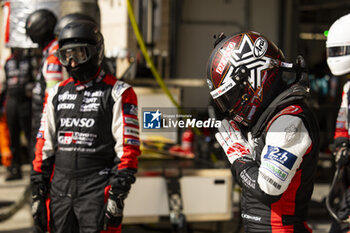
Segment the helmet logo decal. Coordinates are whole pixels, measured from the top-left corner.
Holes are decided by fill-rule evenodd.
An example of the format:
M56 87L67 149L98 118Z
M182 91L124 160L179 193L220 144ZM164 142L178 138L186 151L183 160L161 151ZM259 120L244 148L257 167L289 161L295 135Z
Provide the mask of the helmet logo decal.
M245 66L250 71L248 80L251 86L255 90L262 85L262 81L261 72L269 68L271 59L265 56L264 55L267 49L267 41L262 47L264 51L263 55L259 54L263 57L258 58L253 55L255 47L250 39L246 34L244 36L240 44L238 49L234 50L230 58L231 65L234 67L235 73L240 66ZM226 83L226 77L224 77ZM259 39L262 37L258 38Z
M267 41L262 37L260 37L255 41L254 46L254 56L258 58L259 58L265 55L266 51L267 51L268 45Z
M225 68L228 62L233 51L236 44L237 43L231 42L230 42L226 48L226 49L227 50L223 51L223 55L215 71L221 75Z
M211 95L213 99L215 99L219 97L234 87L236 84L232 79L228 79L230 80L224 83L224 84L220 86L216 89L210 92Z

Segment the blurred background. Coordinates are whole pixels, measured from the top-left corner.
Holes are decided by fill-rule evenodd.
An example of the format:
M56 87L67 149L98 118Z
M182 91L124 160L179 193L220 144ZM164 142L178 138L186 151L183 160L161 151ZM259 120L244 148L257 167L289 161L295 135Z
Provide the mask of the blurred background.
M308 65L311 88L311 96L309 100L318 118L321 131L321 151L315 189L310 210L310 223L315 232L328 232L331 219L324 204L334 172L334 162L328 147L332 141L337 113L340 105L342 86L348 77L332 77L327 65L325 44L328 29L335 20L350 12L350 2L345 0L143 0L130 0L133 14L128 13L127 0L9 0L1 2L0 21L0 80L5 79L2 67L9 56L11 48L24 48L33 57L33 67L40 63L41 51L25 35L25 20L30 13L38 9L45 8L52 10L58 19L70 13L84 13L94 18L100 27L105 39L105 54L117 78L122 79L134 86L139 100L139 118L142 126L143 110L160 110L169 114L180 113L179 106L188 114L199 119L206 119L217 116L216 109L212 106L206 81L206 63L213 48L214 36L223 32L228 36L248 30L259 32L274 42L284 53L287 61L293 62L299 54L304 57ZM146 130L141 127L142 149L138 179L127 200L125 214L125 232L181 232L177 227L182 223L187 223L189 232L240 232L239 200L240 190L235 184L221 150L213 139L213 132L207 131L196 132L179 128L171 130ZM30 165L28 160L24 167L24 179L7 182L0 177L0 232L31 232L31 220L27 188ZM153 68L147 61L142 53L129 17L135 17L149 56L153 63ZM169 93L160 87L151 68L155 69L161 81L165 83ZM175 204L171 197L172 192L179 194L180 198ZM5 174L5 167L0 165L0 176ZM23 138L23 153L25 158L26 142Z

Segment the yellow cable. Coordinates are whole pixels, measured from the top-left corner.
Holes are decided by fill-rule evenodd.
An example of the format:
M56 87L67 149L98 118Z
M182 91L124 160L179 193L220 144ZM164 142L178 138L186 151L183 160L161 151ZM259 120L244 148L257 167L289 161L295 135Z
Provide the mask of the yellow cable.
M157 82L164 92L169 98L173 104L177 107L180 112L183 112L180 105L178 104L171 94L169 90L160 76L156 68L155 67L153 62L148 53L143 39L138 26L136 22L134 14L131 5L130 0L127 0L127 5L129 18L131 22L134 32L142 53L146 61L149 66L151 71L155 78Z
M183 110L173 97L169 90L165 84L162 78L155 67L153 62L148 53L143 38L141 34L134 15L130 0L127 0L127 6L129 18L135 34L138 43L140 47L142 53L146 61L149 66L151 71L155 78L157 82L163 91L169 98L172 103L176 106L178 110L181 114L185 114ZM201 133L200 132L197 128L193 128L195 134L199 135Z

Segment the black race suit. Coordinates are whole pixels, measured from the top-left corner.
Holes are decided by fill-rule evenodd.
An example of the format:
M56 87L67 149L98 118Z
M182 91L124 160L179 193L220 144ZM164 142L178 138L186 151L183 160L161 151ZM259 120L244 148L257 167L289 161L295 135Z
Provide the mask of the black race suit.
M318 158L318 127L316 120L302 100L304 96L299 96L298 90L291 88L276 98L258 120L251 131L255 152L253 159L246 157L239 158L232 165L232 173L242 188L241 212L246 232L276 233L293 232L312 232L306 223L308 205L313 191L313 180Z
M7 60L5 64L5 72L6 80L5 84L6 100L6 114L10 137L10 148L13 156L12 167L20 170L20 165L22 164L21 155L20 133L23 129L28 143L30 142L31 126L31 90L34 82L32 66L30 57L19 55L11 55Z
M31 179L33 186L42 183L49 189L50 205L50 228L53 233L64 233L75 232L74 228L79 227L81 233L85 232L94 233L100 232L102 225L104 202L106 198L106 192L109 186L118 176L118 172L125 169L136 171L138 162L136 157L140 154L139 145L139 130L137 114L137 98L131 86L110 75L101 74L97 77L84 85L80 85L74 82L73 78L69 78L50 90L45 104L36 146L36 150ZM118 232L121 230L110 228L108 232Z

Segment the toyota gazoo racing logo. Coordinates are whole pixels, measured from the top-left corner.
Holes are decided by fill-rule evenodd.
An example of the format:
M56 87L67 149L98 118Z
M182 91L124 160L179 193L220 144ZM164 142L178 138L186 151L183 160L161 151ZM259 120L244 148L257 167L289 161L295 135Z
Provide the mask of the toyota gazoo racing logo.
M58 134L58 143L66 145L73 144L86 145L91 146L94 142L96 140L97 136L96 134L86 133L79 132L73 131L59 131Z
M73 141L73 132L71 131L60 131L58 134L58 142L61 144L71 144Z
M71 127L90 128L95 125L95 120L92 118L61 118L60 121L60 126L63 127Z

